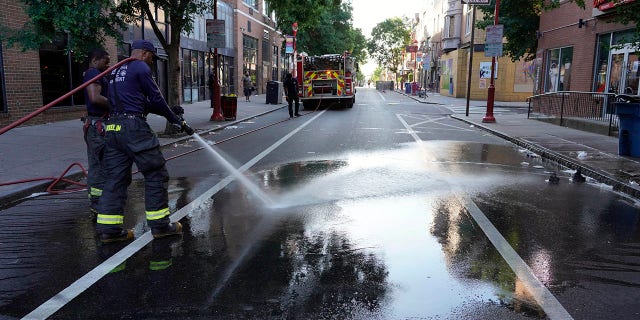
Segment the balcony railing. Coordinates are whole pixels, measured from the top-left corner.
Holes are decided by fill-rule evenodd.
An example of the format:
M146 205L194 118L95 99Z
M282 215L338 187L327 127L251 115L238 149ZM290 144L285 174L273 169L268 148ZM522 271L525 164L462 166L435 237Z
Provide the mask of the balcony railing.
M532 118L550 122L563 126L572 127L583 130L604 133L610 136L617 136L618 130L619 120L615 113L614 106L616 95L611 93L566 91L560 91L532 96L527 99L529 103L528 114L528 118Z

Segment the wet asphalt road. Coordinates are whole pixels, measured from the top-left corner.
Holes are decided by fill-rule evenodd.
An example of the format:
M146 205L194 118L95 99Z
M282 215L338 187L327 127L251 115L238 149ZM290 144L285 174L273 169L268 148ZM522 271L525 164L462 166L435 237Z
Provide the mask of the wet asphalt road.
M0 212L0 222L10 230L1 234L0 318L42 317L51 314L51 319L523 319L528 318L635 319L640 317L638 208L633 202L596 183L570 183L567 170L447 116L451 111L443 106L422 105L397 95L385 95L361 89L354 109L322 110L214 146L237 168L243 168L248 184L226 177L230 174L208 150L184 154L202 145L193 140L165 149L168 165L172 178L169 186L172 212L186 226L183 237L151 241L144 222L143 185L138 174L130 188L125 225L135 229L137 239L134 243L102 246L93 239L93 218L88 211L85 194L76 193L32 198ZM287 117L286 109L204 137L210 144ZM557 186L545 182L552 171L562 178Z

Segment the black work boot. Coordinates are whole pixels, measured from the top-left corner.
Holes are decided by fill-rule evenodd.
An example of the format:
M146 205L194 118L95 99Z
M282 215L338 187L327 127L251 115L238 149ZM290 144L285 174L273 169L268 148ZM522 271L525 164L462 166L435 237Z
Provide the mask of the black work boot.
M133 230L129 229L123 229L121 232L117 233L102 233L98 235L98 238L100 242L104 244L123 241L129 241L134 239L134 235Z
M156 239L174 235L181 235L182 233L182 224L179 222L172 222L165 227L159 228L152 228L152 234L155 240Z

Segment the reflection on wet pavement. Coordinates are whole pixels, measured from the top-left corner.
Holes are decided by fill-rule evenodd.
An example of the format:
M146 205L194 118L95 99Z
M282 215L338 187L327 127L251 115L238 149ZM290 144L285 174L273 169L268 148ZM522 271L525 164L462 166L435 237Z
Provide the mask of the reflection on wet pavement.
M629 303L638 282L632 257L638 254L637 211L611 191L592 184L571 184L561 169L507 146L426 141L420 149L408 144L396 150L346 155L338 159L295 162L256 172L251 177L277 204L268 208L241 185L232 183L184 217L185 235L170 242L152 242L56 313L56 318L146 318L297 319L503 319L546 318L542 310L453 193L451 185L462 186L521 257L575 318L608 313L626 318L638 309L612 311L603 306L600 310L580 306L580 296L595 298L602 293L591 286L627 286L627 294L619 304ZM87 242L69 261L57 261L55 273L68 272L67 280L58 282L40 277L30 290L51 287L58 291L72 278L112 255ZM204 187L212 185L210 178L183 178L171 180L171 206L178 208L198 197ZM3 290L2 314L22 315L34 308L33 302L21 308L6 305L21 299ZM554 186L545 183L550 171L557 171L562 181ZM73 248L78 239L60 239L59 247ZM93 227L86 221L78 226L88 237ZM140 195L143 185L134 182L130 192ZM129 223L144 225L142 214ZM143 208L129 207L130 212L143 212Z

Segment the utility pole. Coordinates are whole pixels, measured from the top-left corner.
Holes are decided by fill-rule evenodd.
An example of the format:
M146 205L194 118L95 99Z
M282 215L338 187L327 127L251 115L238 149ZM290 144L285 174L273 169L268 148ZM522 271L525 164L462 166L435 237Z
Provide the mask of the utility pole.
M472 26L470 42L469 56L468 71L467 88L466 97L466 110L465 114L468 118L469 114L470 93L471 87L471 83L473 63L474 47L475 46L474 42L475 34L476 12L476 6L472 4Z
M495 93L494 75L495 69L496 59L495 55L492 56L490 85L488 89L487 106L485 117L482 120L483 123L493 123L496 121L493 112ZM496 0L494 15L494 26L498 25L498 20L499 8L500 0Z

